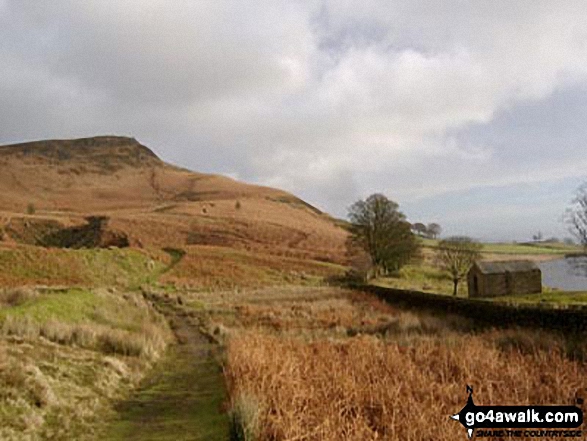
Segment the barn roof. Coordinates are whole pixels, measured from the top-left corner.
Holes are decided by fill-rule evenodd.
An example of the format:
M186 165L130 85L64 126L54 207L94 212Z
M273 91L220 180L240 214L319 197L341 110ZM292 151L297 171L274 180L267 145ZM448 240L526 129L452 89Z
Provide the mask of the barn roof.
M481 273L488 274L496 274L508 272L521 272L540 271L539 267L534 262L526 260L515 260L511 261L495 261L491 262L485 261L476 262L475 266L479 269Z

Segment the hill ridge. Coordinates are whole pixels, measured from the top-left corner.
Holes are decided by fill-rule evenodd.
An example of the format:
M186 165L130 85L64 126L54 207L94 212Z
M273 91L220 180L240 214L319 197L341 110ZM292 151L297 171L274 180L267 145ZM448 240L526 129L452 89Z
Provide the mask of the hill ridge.
M41 140L5 145L0 145L0 157L16 157L64 162L72 160L90 160L98 158L102 161L110 156L110 160L120 159L133 166L146 165L152 165L163 162L152 150L131 137L108 135L91 137L64 139Z

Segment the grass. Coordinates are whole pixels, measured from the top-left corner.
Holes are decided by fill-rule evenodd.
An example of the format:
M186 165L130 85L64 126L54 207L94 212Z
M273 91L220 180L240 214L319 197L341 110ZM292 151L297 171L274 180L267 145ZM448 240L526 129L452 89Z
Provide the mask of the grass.
M13 249L0 249L0 286L14 287L26 285L114 287L137 287L145 283L153 283L158 273L166 267L169 257L164 253L153 250L147 251L128 249L85 249L81 250L49 249L34 247L23 246Z
M0 331L6 335L24 336L29 338L42 337L54 342L78 346L90 349L96 349L106 353L113 353L150 358L157 358L166 345L168 338L165 321L137 294L127 293L119 295L105 291L93 291L82 289L64 289L62 290L46 290L34 297L8 308L0 309Z
M579 247L570 245L558 244L545 244L523 243L518 244L508 243L484 243L482 249L482 253L508 254L563 254L582 251Z
M449 295L452 295L453 289L453 283L448 274L437 268L429 264L423 263L405 265L396 276L381 278L373 282L377 285L399 289L410 290ZM466 280L462 280L459 284L458 295L466 295L467 289L466 284Z
M509 254L530 255L547 254L545 255L558 254L564 255L570 253L582 252L583 250L579 245L572 245L556 242L541 242L537 243L529 242L527 243L483 243L481 252L489 254ZM439 240L421 238L420 240L423 246L434 249L438 246Z
M27 317L33 321L40 323L53 319L69 323L77 323L81 322L85 319L89 319L95 308L106 306L105 298L101 297L90 291L79 288L71 288L73 289L45 290L44 294L33 291L36 294L28 294L32 297L19 302L10 308L0 309L0 321L5 321L7 317ZM23 292L17 288L16 290L6 290L6 297L14 296L11 292Z
M137 383L154 361L160 357L171 338L170 330L164 319L138 294L102 289L92 290L79 288L63 289L44 289L21 288L0 290L0 439L91 439L95 428L109 411L111 402Z
M587 291L562 291L549 289L541 293L527 295L509 296L501 297L493 299L494 301L510 303L531 304L539 303L557 305L587 305Z
M0 439L10 441L29 439L69 439L90 440L95 438L95 428L108 413L111 400L120 399L129 387L138 381L144 369L144 362L139 359L126 359L76 347L55 344L45 340L30 341L13 338L0 338Z
M342 266L330 263L308 260L292 257L283 257L213 246L188 246L182 259L159 279L161 283L206 290L215 290L232 289L240 287L255 288L271 285L297 284L306 285L319 284L326 277L334 277L342 275L346 269Z
M107 433L106 439L111 441L120 440L142 440L145 433L149 434L149 440L172 440L183 439L189 433L189 439L202 441L228 439L227 432L220 437L218 435L222 426L227 427L226 416L218 412L222 405L224 386L216 364L198 363L202 366L194 368L194 360L172 352L164 363L159 365L150 373L148 382L142 384L129 401L117 406L117 419ZM148 426L148 432L144 429Z

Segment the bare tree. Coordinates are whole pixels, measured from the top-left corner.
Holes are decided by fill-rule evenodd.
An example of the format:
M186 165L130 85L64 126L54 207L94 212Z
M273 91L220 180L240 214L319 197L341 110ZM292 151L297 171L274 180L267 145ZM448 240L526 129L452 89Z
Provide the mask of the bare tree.
M461 279L465 277L473 264L479 257L482 245L469 237L463 236L453 236L441 241L438 247L438 257L441 267L450 274L453 282L453 295L457 296L458 286Z
M583 247L587 249L587 183L581 186L577 191L572 207L567 210L567 220L570 225L570 232L579 240Z
M406 220L404 214L398 211L398 204L390 200L382 194L373 194L366 199L358 201L350 207L349 212L351 238L350 243L359 247L369 254L374 270L374 275L385 274L399 269L414 256L418 248L416 239L410 230L410 225Z

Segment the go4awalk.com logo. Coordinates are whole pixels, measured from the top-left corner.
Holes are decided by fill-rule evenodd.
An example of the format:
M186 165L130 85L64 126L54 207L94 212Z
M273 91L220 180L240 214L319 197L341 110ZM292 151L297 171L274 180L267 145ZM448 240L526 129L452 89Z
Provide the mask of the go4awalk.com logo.
M582 437L582 431L577 428L583 424L583 412L579 407L575 406L480 406L475 405L472 395L473 391L472 387L467 386L468 399L466 405L457 413L450 417L459 422L466 428L469 439L475 433L477 437L541 437L545 438L560 437Z

